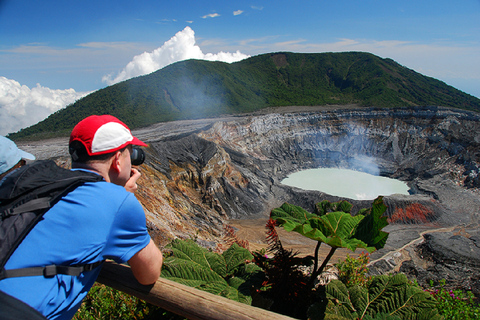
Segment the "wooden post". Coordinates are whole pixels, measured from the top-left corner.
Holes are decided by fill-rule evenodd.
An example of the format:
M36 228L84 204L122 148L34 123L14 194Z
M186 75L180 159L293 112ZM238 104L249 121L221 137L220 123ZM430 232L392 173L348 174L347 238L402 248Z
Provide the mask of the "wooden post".
M120 265L110 261L106 261L97 280L98 282L137 297L152 304L179 315L194 320L223 320L227 319L234 320L292 320L292 318L255 307L244 304L219 296L190 287L165 279L159 278L155 284L148 286L139 284L128 266Z

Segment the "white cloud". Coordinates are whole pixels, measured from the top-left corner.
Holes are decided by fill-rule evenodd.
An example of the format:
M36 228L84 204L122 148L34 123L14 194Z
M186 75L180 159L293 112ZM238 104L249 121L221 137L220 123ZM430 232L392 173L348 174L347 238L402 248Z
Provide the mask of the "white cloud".
M0 134L5 135L35 124L44 119L54 112L72 103L91 92L77 92L73 89L57 90L44 87L39 84L31 88L16 81L0 76ZM195 43L194 31L190 27L186 27L169 40L161 47L151 52L145 52L140 55L134 56L133 60L115 77L111 75L103 76L102 81L110 85L134 77L150 73L175 62L187 59L200 59L213 61L234 62L250 57L238 51L233 53L221 51L217 53L204 53ZM126 48L130 50L135 44L121 42L103 43L99 42L79 43L80 49L107 50L111 50L124 52ZM63 56L63 51L38 44L34 46L22 46L15 50L23 52L48 54L56 57ZM67 50L69 56L80 55L76 50ZM91 56L98 52L94 51L89 53L83 52L82 56Z
M110 85L135 77L151 73L175 62L190 59L199 59L213 61L221 61L231 63L250 57L238 51L234 53L227 52L209 53L203 53L199 46L195 45L195 37L194 32L188 25L185 29L179 32L169 40L164 43L162 47L158 48L151 52L145 52L134 57L132 61L128 63L126 67L115 76L111 74L103 77L102 81Z
M233 15L236 16L241 14L245 11L239 10L237 10L233 12Z
M0 75L0 134L4 135L15 132L21 129L37 123L44 119L52 113L74 102L89 93L83 92L77 92L73 89L59 90L54 90L44 87L39 84L35 87L31 89L14 80L8 79Z
M210 13L212 14L208 14L201 17L204 19L209 18L213 18L218 17L221 15L217 13Z

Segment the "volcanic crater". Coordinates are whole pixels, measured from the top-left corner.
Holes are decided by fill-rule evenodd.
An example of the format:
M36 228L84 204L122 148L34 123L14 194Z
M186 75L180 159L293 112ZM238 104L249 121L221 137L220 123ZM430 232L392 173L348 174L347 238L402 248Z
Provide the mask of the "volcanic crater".
M372 255L371 273L380 273L401 270L424 281L437 277L451 279L480 292L480 279L476 278L480 269L479 209L480 117L477 113L437 107L415 107L384 109L333 106L329 107L283 107L246 115L162 123L138 130L133 133L149 144L147 161L143 168L137 196L146 210L149 230L156 243L162 246L174 238L194 238L202 245L213 248L222 243L225 225L232 225L237 228L239 238L245 234L253 248L262 247L263 229L270 210L286 202L301 206L312 212L314 204L323 200L338 201L343 199L325 193L289 187L279 183L290 173L311 168L328 167L352 169L402 180L410 187L410 195L393 195L384 197L390 224L384 230L390 233L386 246ZM25 150L36 154L38 158L53 158L68 167L67 138L53 141L19 143ZM467 257L461 256L457 265L450 263L456 259L454 251L446 263L436 257L435 248L445 247L462 246L461 254L470 253ZM295 249L314 246L285 234L285 241ZM372 201L346 199L354 205L353 211L370 206Z

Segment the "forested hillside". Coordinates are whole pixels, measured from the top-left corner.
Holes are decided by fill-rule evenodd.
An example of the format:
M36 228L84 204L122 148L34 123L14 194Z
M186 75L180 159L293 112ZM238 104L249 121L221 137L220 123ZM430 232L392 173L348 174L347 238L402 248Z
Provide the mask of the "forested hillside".
M232 64L199 60L182 61L168 66L151 74L128 80L97 91L53 114L43 121L9 136L14 139L25 137L34 138L43 138L59 135L67 135L76 123L88 115L97 114L111 114L121 119L133 129L160 122L182 119L190 119L256 111L266 107L358 104L359 106L376 107L426 106L441 106L480 111L480 100L433 78L427 77L403 66L390 59L383 59L372 54L357 52L308 54L296 53L272 53L256 56Z

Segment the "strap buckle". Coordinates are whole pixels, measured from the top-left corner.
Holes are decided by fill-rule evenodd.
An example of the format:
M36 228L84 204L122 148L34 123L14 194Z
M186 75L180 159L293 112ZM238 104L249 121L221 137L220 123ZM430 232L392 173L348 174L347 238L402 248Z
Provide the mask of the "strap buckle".
M50 266L45 266L43 270L43 275L46 277L52 277L58 274L57 270L57 266L55 265L48 265Z

